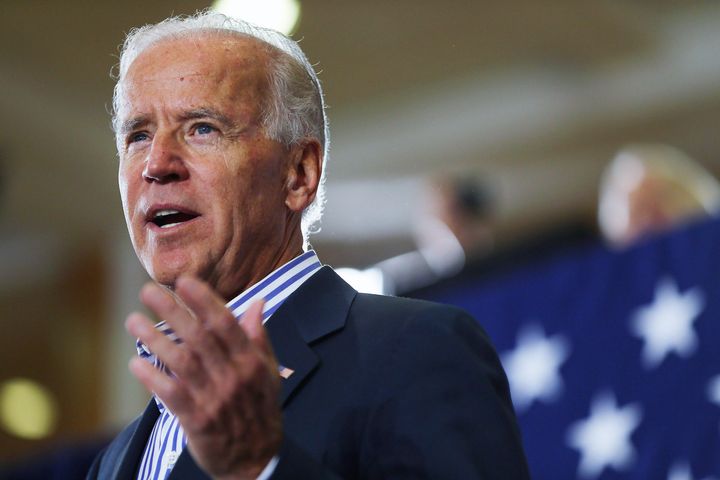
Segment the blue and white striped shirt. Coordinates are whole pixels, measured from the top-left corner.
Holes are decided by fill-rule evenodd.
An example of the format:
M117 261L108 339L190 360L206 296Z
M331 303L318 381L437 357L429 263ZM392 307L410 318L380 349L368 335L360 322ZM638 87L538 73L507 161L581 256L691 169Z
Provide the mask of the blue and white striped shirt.
M226 304L238 320L252 303L260 299L264 299L263 322L267 321L286 299L309 278L320 269L322 265L314 251L310 250L275 270L263 279ZM186 445L187 439L177 417L165 407L159 399L155 397L160 414L148 440L139 468L137 480L162 480L166 479ZM138 354L152 363L158 368L165 370L164 364L144 345L138 340L137 345ZM161 322L156 327L174 341L179 343L180 339L174 333L165 323ZM259 478L264 478L272 472L277 461L277 456L266 468Z

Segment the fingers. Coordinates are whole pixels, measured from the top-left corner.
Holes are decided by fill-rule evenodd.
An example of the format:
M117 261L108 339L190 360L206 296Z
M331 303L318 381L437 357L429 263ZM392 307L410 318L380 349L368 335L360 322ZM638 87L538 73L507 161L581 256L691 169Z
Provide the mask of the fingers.
M157 330L152 323L145 315L136 312L127 317L126 328L129 333L137 338L151 350L176 376L201 388L207 384L207 377L203 371L200 358L193 352L176 344L163 333Z
M178 296L197 317L205 322L205 328L214 334L224 352L233 353L244 350L247 346L248 340L244 332L238 325L238 321L227 308L224 303L210 287L205 283L191 277L181 277L176 284L176 292Z
M188 276L179 279L176 285L177 298L165 289L153 283L144 286L140 295L141 301L160 318L164 320L183 341L183 345L176 345L163 334L156 330L145 316L138 314L128 318L128 331L137 337L178 377L202 388L210 381L222 382L232 367L232 357L252 354L253 350L258 351L268 360L274 360L272 349L262 322L263 301L255 301L244 314L240 324L217 295L207 284Z
M243 315L241 319L240 326L251 343L269 357L274 357L271 345L265 329L263 325L263 316L262 314L265 301L260 300L253 303Z
M193 400L186 390L177 382L170 377L164 372L157 369L147 361L139 357L135 357L130 360L129 367L130 371L140 382L146 389L156 395L171 411L180 416L189 415L195 411L195 404Z
M225 339L215 334L208 328L209 324L205 321L203 316L181 304L169 291L153 283L148 283L143 288L140 295L141 301L159 317L167 323L183 341L185 347L203 363L222 367L227 361L228 350ZM203 300L207 303L215 300L214 295ZM166 364L175 372L179 374L169 360ZM155 352L160 358L164 360L161 352ZM218 375L222 376L225 372L219 370Z
M184 342L197 343L211 340L202 337L202 332L205 328L199 318L195 316L184 306L167 290L154 283L148 283L140 290L140 298L142 302L160 318L166 322Z

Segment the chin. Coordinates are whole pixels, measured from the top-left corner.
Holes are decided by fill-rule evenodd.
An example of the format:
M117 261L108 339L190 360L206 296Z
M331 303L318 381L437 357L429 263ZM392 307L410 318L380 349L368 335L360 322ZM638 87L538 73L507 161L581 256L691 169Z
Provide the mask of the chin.
M162 267L158 268L151 266L146 266L145 268L152 280L159 284L170 288L174 288L175 283L179 277L183 273L178 271L170 271L166 268Z
M198 276L197 267L188 259L184 259L155 257L142 262L146 270L152 279L159 284L173 288L178 278L184 274L188 274Z

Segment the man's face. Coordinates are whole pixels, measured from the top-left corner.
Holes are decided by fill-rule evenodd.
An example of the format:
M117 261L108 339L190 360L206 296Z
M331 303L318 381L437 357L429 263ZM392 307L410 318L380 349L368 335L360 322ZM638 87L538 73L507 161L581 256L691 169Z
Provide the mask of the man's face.
M125 216L136 253L152 278L162 284L173 285L181 273L193 274L209 282L221 295L228 298L275 267L290 243L290 215L285 204L289 153L280 143L266 138L261 122L261 107L268 92L267 69L268 55L258 42L248 38L204 34L196 37L161 41L144 52L131 64L123 85L125 95L118 108L119 130L119 183Z

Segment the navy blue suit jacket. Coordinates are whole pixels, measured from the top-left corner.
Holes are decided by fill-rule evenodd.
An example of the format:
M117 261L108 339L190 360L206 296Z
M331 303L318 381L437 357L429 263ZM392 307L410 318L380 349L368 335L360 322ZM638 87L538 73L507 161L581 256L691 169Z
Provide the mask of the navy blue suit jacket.
M284 442L273 478L415 479L421 478L521 480L530 478L504 372L485 333L472 318L459 309L427 302L357 293L326 266L291 295L265 325L279 363L295 371L283 384L281 397L284 419ZM134 479L147 441L159 412L152 400L141 417L131 423L96 460L87 479ZM201 472L186 449L171 472L170 480L209 478Z

